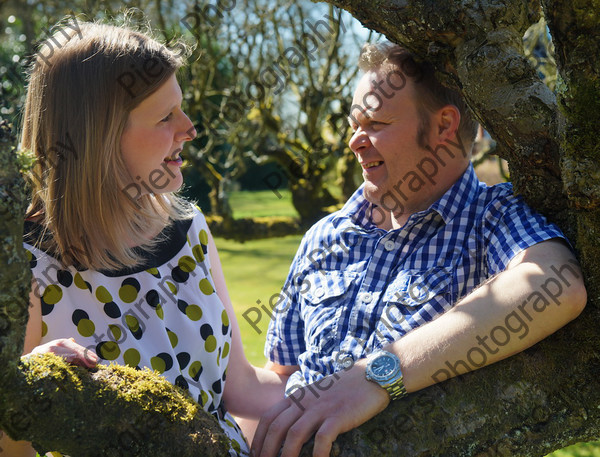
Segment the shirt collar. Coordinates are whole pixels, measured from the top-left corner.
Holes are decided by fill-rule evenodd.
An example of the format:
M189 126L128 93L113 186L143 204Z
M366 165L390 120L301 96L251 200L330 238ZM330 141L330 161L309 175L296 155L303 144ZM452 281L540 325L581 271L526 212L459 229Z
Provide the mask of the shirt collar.
M476 197L479 187L481 184L475 173L472 163L469 163L468 167L458 180L442 195L442 197L432 204L428 209L415 214L413 216L423 216L429 212L434 211L438 213L446 224L451 220ZM353 223L365 229L376 229L377 227L371 220L372 207L376 206L366 200L363 195L364 182L350 198L339 212L338 217L351 219Z
M438 212L446 224L451 220L469 204L473 201L478 193L478 189L482 184L479 180L474 170L472 163L469 163L469 165L461 177L455 182L451 188L444 193L441 198L431 205L429 209Z

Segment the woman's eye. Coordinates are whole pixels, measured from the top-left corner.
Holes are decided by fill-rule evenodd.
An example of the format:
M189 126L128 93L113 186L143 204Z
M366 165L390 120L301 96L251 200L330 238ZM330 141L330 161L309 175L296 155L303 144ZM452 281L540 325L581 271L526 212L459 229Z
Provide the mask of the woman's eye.
M161 120L160 122L168 122L172 117L173 113L169 113L166 117Z

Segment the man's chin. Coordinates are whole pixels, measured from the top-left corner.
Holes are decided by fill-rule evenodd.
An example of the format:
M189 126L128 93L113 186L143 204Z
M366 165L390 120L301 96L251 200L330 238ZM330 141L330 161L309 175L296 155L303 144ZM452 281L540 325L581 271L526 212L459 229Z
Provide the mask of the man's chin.
M366 200L373 204L380 206L381 197L382 197L384 193L382 190L368 182L366 182L363 191L363 195Z

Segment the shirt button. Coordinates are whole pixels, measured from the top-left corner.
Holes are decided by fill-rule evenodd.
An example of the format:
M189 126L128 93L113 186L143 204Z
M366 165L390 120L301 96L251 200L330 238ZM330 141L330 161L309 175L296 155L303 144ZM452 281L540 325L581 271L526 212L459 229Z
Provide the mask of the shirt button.
M385 250L390 251L391 251L396 248L396 244L395 242L391 240L387 240L386 242L385 240L384 246Z
M360 299L363 303L370 303L372 300L372 294L368 292L365 292L361 294Z
M325 291L323 287L318 287L315 291L314 293L317 298L321 298L325 293Z

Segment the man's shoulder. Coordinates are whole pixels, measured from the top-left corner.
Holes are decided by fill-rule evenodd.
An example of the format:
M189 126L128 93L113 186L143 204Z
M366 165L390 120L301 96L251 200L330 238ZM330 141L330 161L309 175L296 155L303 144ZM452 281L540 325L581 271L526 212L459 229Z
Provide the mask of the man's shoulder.
M514 194L512 183L508 182L505 182L492 185L481 184L476 201L480 204L487 206L492 203L503 202L518 199Z

